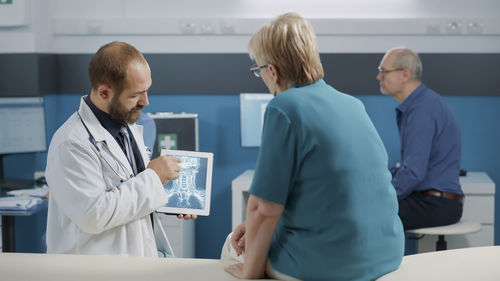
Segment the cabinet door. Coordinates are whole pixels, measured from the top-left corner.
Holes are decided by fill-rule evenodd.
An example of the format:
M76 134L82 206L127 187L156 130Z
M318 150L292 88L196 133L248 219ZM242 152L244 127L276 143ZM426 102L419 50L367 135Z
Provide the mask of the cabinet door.
M464 220L469 220L487 224L494 224L494 197L490 195L486 196L482 195L466 195L464 201L464 208L462 218Z
M166 233L175 255L178 258L195 258L195 221L191 220L187 221L179 219L175 216L171 215L161 215L160 218Z

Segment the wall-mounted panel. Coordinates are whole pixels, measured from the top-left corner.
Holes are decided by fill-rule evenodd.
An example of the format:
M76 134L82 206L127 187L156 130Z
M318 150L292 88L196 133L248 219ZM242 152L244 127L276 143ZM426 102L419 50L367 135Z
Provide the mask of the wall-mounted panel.
M272 20L271 18L234 18L212 17L192 18L188 17L182 18L153 18L149 17L139 18L121 18L99 17L95 18L55 18L53 22L55 35L85 36L94 34L107 35L239 35L250 35L256 32L259 28ZM500 35L500 18L453 17L451 18L315 18L309 19L318 35L430 35L496 35Z
M251 74L249 68L253 63L247 54L144 54L151 67L153 83L149 94L235 94L248 92L265 93L269 91L262 81ZM91 54L54 55L48 54L0 54L0 96L34 96L46 93L72 93L83 94L90 92L90 84L88 76L88 64L92 56ZM500 71L500 53L493 54L421 54L423 65L423 80L426 85L443 95L464 96L472 95L481 96L500 96L500 81L497 76ZM340 91L351 94L380 94L377 78L377 67L384 54L336 54L323 53L321 58L325 72L325 80Z

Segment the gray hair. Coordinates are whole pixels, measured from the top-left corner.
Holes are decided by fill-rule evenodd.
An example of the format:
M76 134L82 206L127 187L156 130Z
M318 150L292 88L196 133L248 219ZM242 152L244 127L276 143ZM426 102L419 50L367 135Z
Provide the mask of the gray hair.
M411 74L411 78L412 80L421 82L422 78L422 64L420 59L418 55L410 49L405 47L399 47L389 50L395 52L394 67L400 69L406 69L410 70Z

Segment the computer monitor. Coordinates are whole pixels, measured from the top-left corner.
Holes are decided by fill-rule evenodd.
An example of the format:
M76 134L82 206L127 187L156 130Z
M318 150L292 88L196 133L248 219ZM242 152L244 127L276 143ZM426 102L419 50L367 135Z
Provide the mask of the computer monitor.
M3 162L2 155L9 154L46 151L46 146L45 113L44 108L44 101L42 97L18 98L2 97L0 100L0 179L3 179Z
M269 94L242 93L240 96L240 109L241 131L241 147L259 147L261 142L262 129L263 127L264 115L267 105L273 97L273 95Z
M0 154L5 154L46 151L45 115L43 98L37 97L35 98L0 98Z

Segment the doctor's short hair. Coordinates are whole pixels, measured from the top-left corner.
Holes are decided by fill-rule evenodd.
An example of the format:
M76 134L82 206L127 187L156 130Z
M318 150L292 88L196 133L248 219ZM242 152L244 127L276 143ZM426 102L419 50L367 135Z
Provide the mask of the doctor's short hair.
M128 43L115 41L102 46L92 58L88 68L90 81L93 89L96 90L100 84L107 84L115 91L119 94L125 89L127 88L127 69L130 63L137 60L142 62L147 63L143 55L134 47Z
M395 47L387 52L395 52L394 63L393 67L397 69L406 69L410 70L411 74L411 80L422 82L422 64L418 54L406 47Z
M321 63L317 45L317 40L312 25L306 20L296 13L287 13L280 16L273 21L260 28L260 30L252 36L248 46L249 54L252 59L257 60L263 64L274 64L279 70L281 79L298 84L306 84L313 83L324 77L324 71Z

